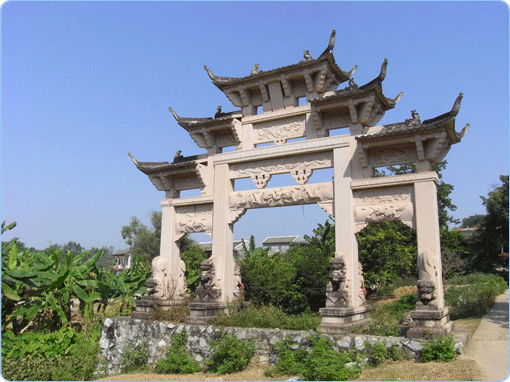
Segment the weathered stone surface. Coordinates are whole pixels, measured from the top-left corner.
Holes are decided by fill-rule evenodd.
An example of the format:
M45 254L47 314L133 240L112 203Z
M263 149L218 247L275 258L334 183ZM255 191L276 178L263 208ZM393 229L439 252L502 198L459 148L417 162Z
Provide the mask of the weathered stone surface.
M114 374L122 372L122 360L125 349L132 347L139 343L147 343L149 350L149 357L148 364L152 364L159 358L163 357L166 349L173 341L173 336L185 331L188 335L186 346L195 361L202 362L212 355L212 342L220 338L222 334L227 333L244 340L253 340L256 347L256 362L261 363L276 364L278 356L275 350L275 345L285 339L289 339L293 349L297 350L308 345L309 337L319 335L314 331L297 331L274 329L240 328L229 327L223 328L217 328L210 326L180 325L144 320L132 319L128 317L118 317L105 320L100 343L100 353L98 357L98 363L102 363L102 369L109 374ZM332 340L337 351L352 349L363 351L365 342L368 341L372 346L381 341L387 348L396 345L412 358L418 358L422 347L421 343L417 340L411 340L401 337L383 337L363 335L332 335L320 334Z

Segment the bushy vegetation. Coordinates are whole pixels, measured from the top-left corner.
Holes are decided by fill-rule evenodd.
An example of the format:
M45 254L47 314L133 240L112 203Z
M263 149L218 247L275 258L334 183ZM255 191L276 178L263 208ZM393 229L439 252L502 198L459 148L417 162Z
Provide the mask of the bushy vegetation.
M304 312L298 315L293 315L285 313L282 309L273 305L260 306L256 306L252 304L245 307L235 304L230 307L229 314L221 314L214 317L212 324L219 326L247 327L264 328L279 328L283 330L316 330L321 321L321 316L308 312Z
M509 287L504 279L498 275L476 273L468 275L458 276L448 281L445 293L445 304L451 307L451 311L450 315L452 319L472 317L481 317L489 312L495 301L496 297L505 291Z
M244 370L248 365L255 353L256 349L252 340L242 340L235 337L230 334L223 334L219 340L212 344L213 353L208 363L209 370L223 374L228 374Z
M147 364L149 356L149 351L148 346L144 343L138 343L133 346L127 345L123 348L122 355L122 367L125 372L138 371L147 367Z
M346 367L346 364L356 360L355 354L351 352L339 352L334 349L332 341L325 337L317 335L309 338L309 345L296 351L291 341L287 339L275 345L278 356L278 360L275 372L287 375L298 375L309 381L318 380L346 380L355 378L359 375L360 367Z
M454 339L452 335L448 337L439 337L437 340L425 343L424 344L420 354L421 361L426 362L432 361L447 362L454 360L457 354L454 348Z
M4 377L13 380L86 380L92 378L97 358L98 345L102 321L108 315L129 314L133 308L135 296L145 292L145 283L151 272L150 266L136 258L131 268L115 276L108 270L98 267L97 263L103 254L102 250L91 255L88 251L77 254L71 251L64 253L56 247L47 252L35 252L20 245L18 239L14 238L8 242L2 243L1 255L2 265L2 372ZM70 304L72 299L77 299L80 303L80 308L83 321L79 327L71 327ZM2 233L15 227L15 222L5 227L5 221L2 225Z
M158 373L169 373L188 374L197 372L201 370L200 364L193 360L185 346L187 335L185 331L182 332L174 336L171 345L167 347L164 357L158 360L155 365L154 371Z

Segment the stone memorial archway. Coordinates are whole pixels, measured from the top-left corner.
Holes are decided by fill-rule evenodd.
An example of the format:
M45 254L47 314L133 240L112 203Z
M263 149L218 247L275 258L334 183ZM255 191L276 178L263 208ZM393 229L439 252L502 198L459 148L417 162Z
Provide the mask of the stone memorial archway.
M452 326L443 295L436 186L438 179L430 164L440 163L453 144L459 142L469 125L460 134L455 131L455 118L459 110L462 92L449 112L422 122L417 112L412 110L412 118L400 123L376 126L385 112L395 107L402 94L393 99L385 97L381 91L389 60L384 60L379 75L367 84L358 87L351 77L357 67L346 73L340 69L332 55L336 36L333 30L327 49L316 59L307 56L296 64L266 72L255 67L249 76L241 78L217 77L205 66L211 80L239 110L223 114L220 107L213 118L183 118L170 108L178 124L186 130L199 147L207 150L207 154L185 157L177 153L173 162L139 162L130 154L137 168L146 174L158 190L165 191L166 199L162 201L161 255L153 260L153 277L148 283L151 294L138 301L133 318L148 318L154 306L164 307L181 301L186 296L185 267L180 258L178 240L187 233L206 232L212 239L212 256L201 264L202 272L196 298L190 305L189 323L207 323L216 314L226 308L226 303L240 295L240 281L233 257L233 226L248 209L308 204L317 204L336 219L336 251L327 292L327 305L320 311L323 317L322 332L341 333L366 320L370 309L362 294L363 275L358 259L356 233L371 222L401 220L418 231L419 302L412 314L414 325L408 336L420 337L427 331L437 334L447 334ZM374 177L374 168L415 163L419 173L398 176ZM333 182L308 183L313 171L333 168ZM271 176L287 173L295 179L295 186L271 187ZM235 180L250 177L257 189L239 192L234 189ZM180 198L180 190L200 189L201 196ZM345 129L346 135L328 136L331 129ZM235 151L222 153L222 148L235 145ZM299 98L306 98L306 105L299 106ZM296 138L306 138L295 142L287 142ZM345 81L347 86L337 89Z

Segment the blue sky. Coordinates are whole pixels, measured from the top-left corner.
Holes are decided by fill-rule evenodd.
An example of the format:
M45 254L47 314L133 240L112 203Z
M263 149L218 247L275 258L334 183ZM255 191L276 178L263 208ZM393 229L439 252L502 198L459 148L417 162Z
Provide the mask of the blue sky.
M133 164L126 153L131 152L141 161L171 161L179 148L186 155L203 153L171 116L169 105L184 117L212 117L220 104L226 112L235 108L211 82L203 68L206 63L217 76L247 76L256 62L264 71L299 62L306 48L315 58L326 48L332 28L337 30L334 54L338 65L348 72L356 63L359 67L353 77L359 86L377 77L384 58L390 59L383 87L384 94L392 99L402 90L405 94L394 110L389 110L379 124L399 122L411 117L410 111L416 109L423 121L449 111L460 91L465 95L455 124L459 132L468 122L472 126L463 141L451 148L442 180L455 186L451 198L458 208L454 216L461 219L485 211L479 195L486 196L501 174L508 174L509 154L509 9L504 2L95 2L52 2L8 1L1 7L1 174L1 220L18 222L18 226L2 237L3 241L15 236L36 249L75 240L85 247L126 247L119 231L135 215L148 225L150 210L159 210L163 196ZM234 227L236 240L254 235L259 243L269 235L308 234L328 217L318 206L250 210Z

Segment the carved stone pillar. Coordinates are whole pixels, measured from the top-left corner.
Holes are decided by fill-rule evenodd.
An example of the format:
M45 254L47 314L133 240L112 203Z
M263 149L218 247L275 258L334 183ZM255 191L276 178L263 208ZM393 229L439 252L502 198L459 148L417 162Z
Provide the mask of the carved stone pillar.
M418 252L418 294L419 300L415 310L410 313L414 326L408 331L407 336L411 338L420 338L430 335L434 336L447 335L453 328L453 324L450 320L449 315L450 307L445 307L442 274L440 236L436 183L431 179L415 183L415 206Z
M229 164L220 164L215 167L215 171L213 207L213 223L212 256L201 264L202 271L200 285L197 289L197 298L189 304L190 314L186 319L186 323L201 324L206 324L210 322L214 315L226 310L226 302L233 300L234 294L234 270L235 264L233 256L233 224L229 224L229 196L233 189L233 183L229 177Z
M136 306L136 311L132 313L132 318L149 319L153 313L155 308L167 309L169 306L182 303L186 296L187 285L185 279L185 265L180 256L180 251L177 241L175 225L176 217L175 209L172 203L173 199L168 199L161 202L162 210L162 219L161 236L160 255L154 258L152 262L153 277L147 281L147 286L150 294L135 302Z
M354 150L352 140L349 146L334 149L334 198L335 232L336 255L332 262L332 271L330 275L330 283L326 292L327 300L326 307L319 310L323 317L320 331L327 333L348 333L353 325L364 323L368 318L370 306L365 304L361 285L362 281L359 272L358 249L355 233L354 214L354 201L350 184L352 177L351 157Z

